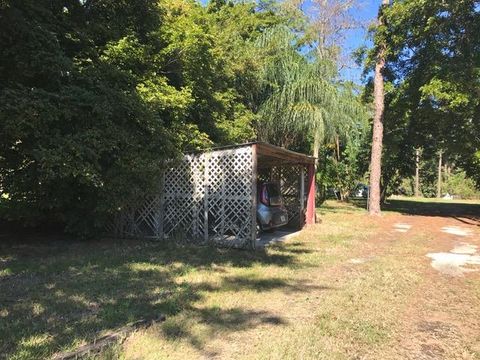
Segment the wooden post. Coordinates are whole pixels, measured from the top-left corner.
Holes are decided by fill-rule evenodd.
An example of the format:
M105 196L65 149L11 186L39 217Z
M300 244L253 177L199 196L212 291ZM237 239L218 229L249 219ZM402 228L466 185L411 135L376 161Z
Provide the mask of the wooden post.
M221 175L219 175L221 178L221 207L220 214L221 212L220 229L221 237L225 237L225 215L226 217L225 208L226 195L225 192L225 181L226 183L225 174L225 169L221 169Z
M254 250L256 246L257 230L257 220L256 216L257 204L257 178L258 174L257 163L257 148L256 150L257 144L252 144L252 150L251 154L252 158L252 192L251 190L252 195L251 199L252 203L251 218L251 246Z
M315 197L316 193L315 186L315 164L308 164L308 196L307 201L306 220L306 224L315 224Z
M299 223L299 227L302 228L305 222L304 214L305 206L305 181L304 177L305 167L301 165L300 170L300 210Z

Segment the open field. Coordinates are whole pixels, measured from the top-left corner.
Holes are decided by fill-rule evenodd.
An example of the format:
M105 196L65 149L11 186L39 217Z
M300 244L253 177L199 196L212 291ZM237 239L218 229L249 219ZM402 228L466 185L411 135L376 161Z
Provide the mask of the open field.
M468 249L458 253L476 259L480 242L480 205L474 203L392 200L382 218L368 218L362 207L328 202L316 210L322 222L305 230L300 236L264 250L252 252L134 241L71 243L40 239L11 244L3 237L0 254L0 357L15 359L47 358L56 352L72 349L126 323L163 314L168 318L165 322L135 333L122 344L102 354L101 358L157 359L215 358L270 359L480 359L480 270L475 261L453 268L432 263L434 254L450 254L457 248Z

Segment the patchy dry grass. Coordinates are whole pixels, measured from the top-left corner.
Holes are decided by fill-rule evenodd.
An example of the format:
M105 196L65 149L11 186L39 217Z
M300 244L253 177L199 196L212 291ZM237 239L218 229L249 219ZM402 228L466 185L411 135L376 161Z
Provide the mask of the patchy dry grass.
M0 357L13 358L44 358L59 350L70 349L104 332L142 318L153 318L161 314L171 316L191 308L192 304L201 299L203 291L211 286L205 282L189 283L181 279L189 273L216 273L224 268L248 268L258 266L295 267L295 255L285 251L268 254L260 251L255 253L234 251L225 251L208 248L168 246L154 242L130 242L100 243L54 244L50 243L3 247L1 253L3 271L0 283Z
M388 216L380 222L365 216L365 211L357 206L328 202L318 210L323 222L304 231L300 236L262 251L251 252L133 241L101 243L41 243L3 247L0 254L0 357L15 359L45 358L58 351L71 349L105 332L141 318L153 318L163 313L168 317L165 322L135 333L122 345L107 350L101 357L107 359L174 359L197 358L292 359L395 358L395 349L405 330L404 315L412 305L412 297L426 282L423 275L429 264L423 260L428 232L419 232L407 239L405 235L387 231ZM471 299L480 293L478 283L473 282L468 285ZM364 259L358 263L349 262L353 258Z

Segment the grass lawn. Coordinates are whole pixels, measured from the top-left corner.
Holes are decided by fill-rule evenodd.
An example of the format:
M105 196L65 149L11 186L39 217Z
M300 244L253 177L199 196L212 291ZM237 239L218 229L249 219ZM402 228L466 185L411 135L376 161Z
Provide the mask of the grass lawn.
M432 232L421 226L409 235L392 232L392 222L415 218L421 222L430 211L441 221L456 221L455 217L472 222L480 212L480 206L475 204L442 205L431 203L396 200L391 202L385 216L380 219L368 218L361 206L327 202L317 210L322 222L307 229L298 237L266 249L254 252L174 245L148 241L65 242L40 239L13 243L3 242L0 248L0 358L17 359L47 358L56 352L69 350L135 320L166 315L167 321L135 333L123 343L102 354L100 358L151 359L219 358L270 359L337 359L358 358L393 359L413 354L416 350L448 357L461 351L465 359L480 359L480 326L476 327L480 316L480 284L478 275L474 273L457 283L441 277L432 270L424 254L437 244ZM447 319L442 322L458 327L458 336L425 349L415 342L405 344L405 340L425 318L423 311L444 309L458 315L458 324ZM436 294L438 286L451 286L451 294ZM450 301L455 301L456 307L452 310ZM462 294L462 301L454 297Z

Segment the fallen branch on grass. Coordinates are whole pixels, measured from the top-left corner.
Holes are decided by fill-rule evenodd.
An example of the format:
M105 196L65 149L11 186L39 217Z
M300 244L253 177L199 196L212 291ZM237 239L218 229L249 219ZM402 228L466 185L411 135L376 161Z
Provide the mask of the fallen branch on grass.
M122 343L127 337L131 333L142 328L147 328L155 323L165 321L165 316L162 315L154 319L148 320L140 320L129 324L113 332L99 338L95 339L93 343L84 345L71 352L66 352L57 354L52 357L52 360L63 360L78 359L88 355L99 353L107 347L115 343Z

